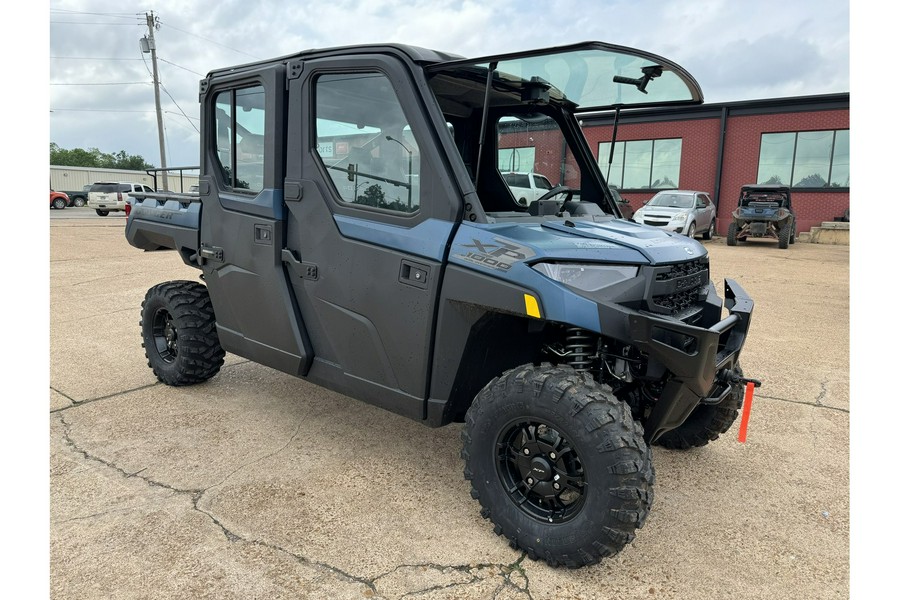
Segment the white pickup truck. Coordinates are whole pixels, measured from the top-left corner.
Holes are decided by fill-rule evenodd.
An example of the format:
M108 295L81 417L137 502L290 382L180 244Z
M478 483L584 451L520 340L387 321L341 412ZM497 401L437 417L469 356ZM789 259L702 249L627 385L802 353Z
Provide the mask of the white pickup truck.
M505 181L516 200L522 206L527 206L545 194L553 187L548 178L540 174L529 172L508 172L502 174Z

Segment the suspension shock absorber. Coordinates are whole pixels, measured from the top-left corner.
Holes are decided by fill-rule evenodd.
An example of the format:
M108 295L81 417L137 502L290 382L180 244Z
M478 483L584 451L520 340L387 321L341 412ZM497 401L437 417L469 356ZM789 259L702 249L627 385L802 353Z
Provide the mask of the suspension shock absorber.
M569 327L566 332L565 345L565 354L566 362L578 372L586 371L590 368L592 349L595 341L592 333L577 327Z

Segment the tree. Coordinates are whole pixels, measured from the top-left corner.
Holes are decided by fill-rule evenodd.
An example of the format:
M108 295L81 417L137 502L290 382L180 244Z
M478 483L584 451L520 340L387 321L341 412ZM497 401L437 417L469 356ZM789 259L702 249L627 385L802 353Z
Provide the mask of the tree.
M50 165L129 170L143 170L155 167L139 155L129 155L123 150L112 154L104 153L95 147L87 150L79 148L71 149L60 148L55 142L50 142Z

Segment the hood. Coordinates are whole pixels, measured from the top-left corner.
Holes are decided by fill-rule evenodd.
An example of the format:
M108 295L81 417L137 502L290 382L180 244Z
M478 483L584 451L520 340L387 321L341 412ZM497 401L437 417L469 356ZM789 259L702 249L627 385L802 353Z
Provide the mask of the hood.
M658 206L650 206L644 205L640 210L642 215L653 215L668 216L670 217L680 213L690 212L691 208L682 208Z
M694 239L620 219L611 219L598 222L584 220L562 219L528 224L483 224L465 223L460 226L451 247L450 262L495 274L513 271L520 263L524 266L543 261L568 262L589 262L619 264L650 265L684 262L705 257L708 253L705 247Z

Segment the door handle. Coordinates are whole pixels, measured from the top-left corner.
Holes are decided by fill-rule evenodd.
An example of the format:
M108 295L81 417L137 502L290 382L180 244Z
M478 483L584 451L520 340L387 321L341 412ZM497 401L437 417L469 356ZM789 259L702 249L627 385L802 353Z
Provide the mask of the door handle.
M400 267L399 282L423 289L427 288L428 280L430 273L430 266L403 259Z

